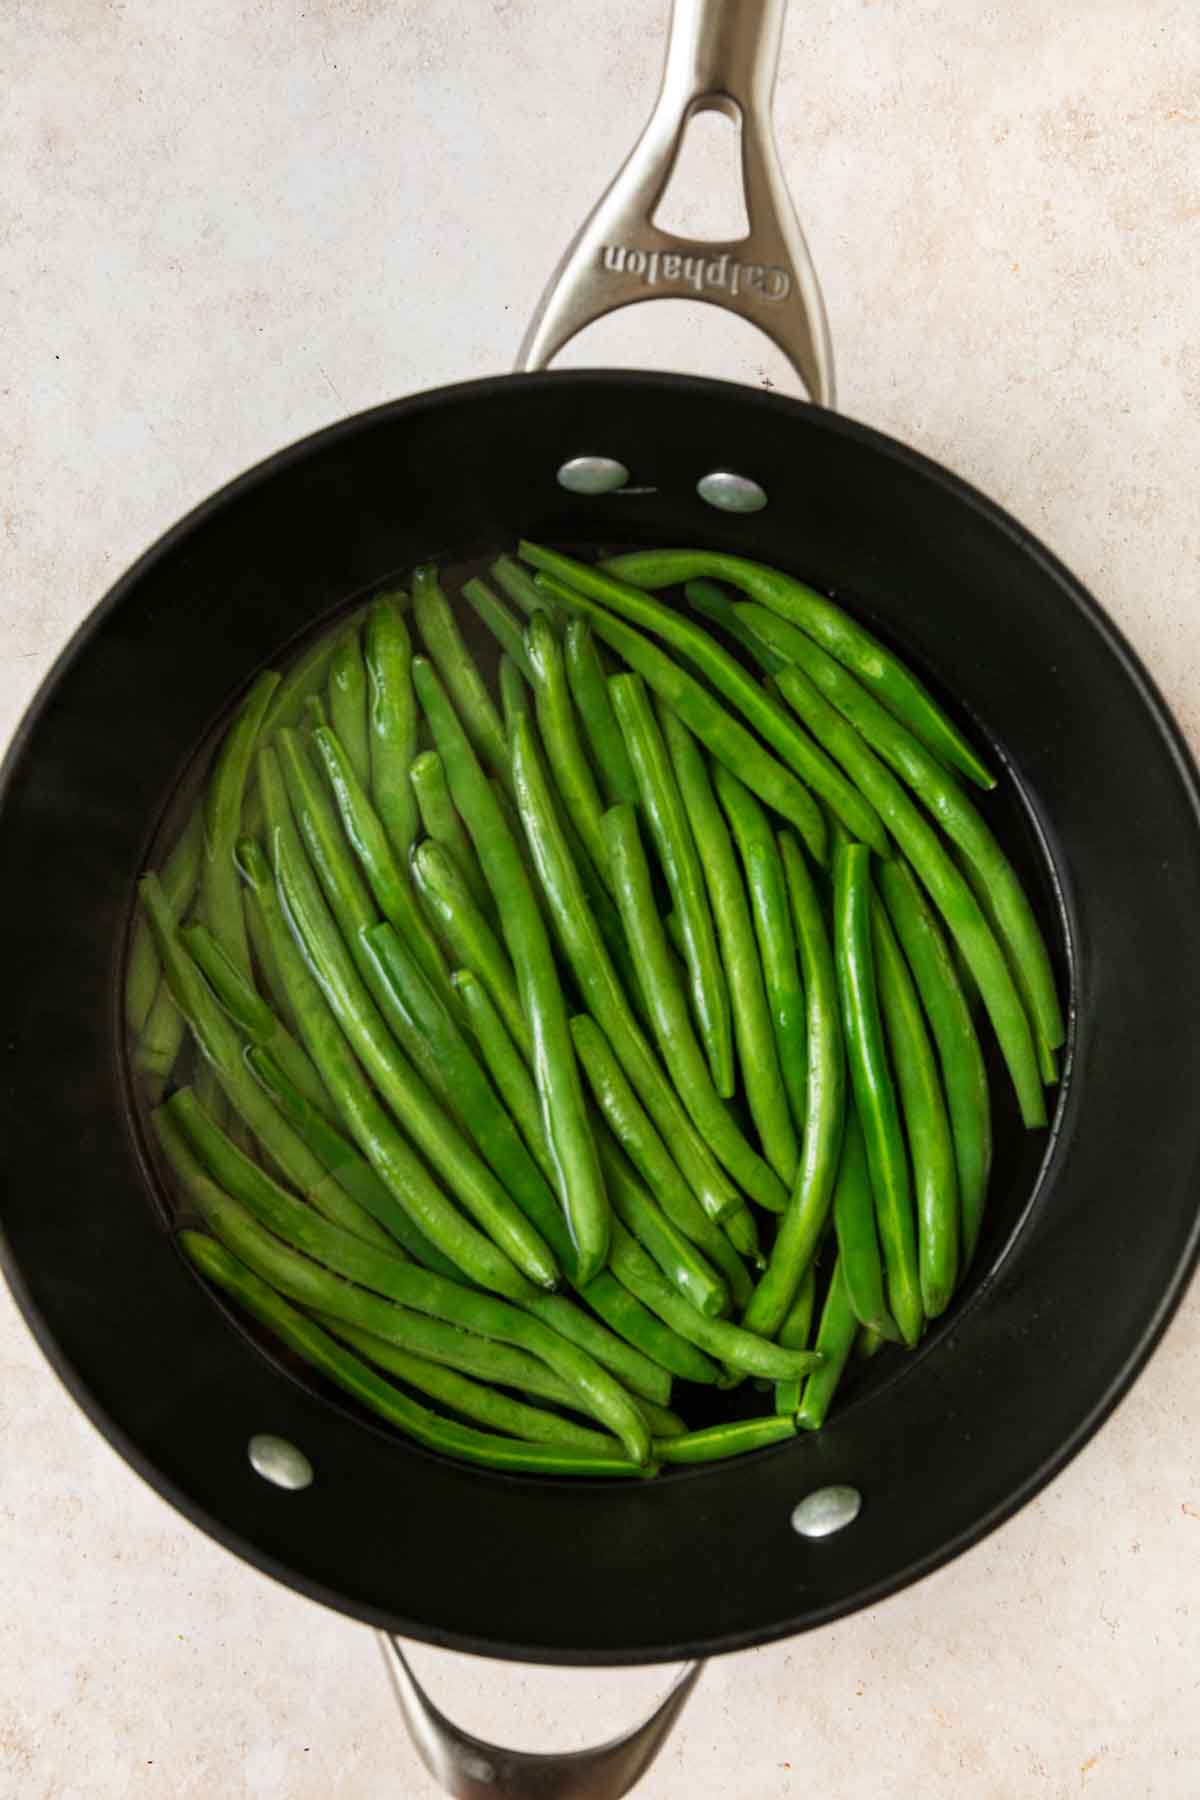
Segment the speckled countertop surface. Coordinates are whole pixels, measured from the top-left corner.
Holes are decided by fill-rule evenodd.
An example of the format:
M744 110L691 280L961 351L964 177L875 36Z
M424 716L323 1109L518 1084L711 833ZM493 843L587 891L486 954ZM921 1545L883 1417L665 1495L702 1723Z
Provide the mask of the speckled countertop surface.
M641 124L657 81L666 6L654 0L213 0L185 9L162 0L12 0L0 13L0 452L4 571L0 626L0 738L7 735L69 631L137 552L210 489L285 441L386 396L507 367L546 270ZM1200 747L1200 16L1191 0L1007 0L794 0L776 104L780 143L834 320L843 408L947 461L1018 513L1089 583L1131 638ZM931 1800L1186 1800L1200 1792L1200 1312L1194 1295L1117 1417L1042 1498L955 1565L881 1607L818 1635L711 1665L675 1739L640 1790L650 1800L909 1797ZM4 1292L0 1313L0 1795L75 1800L138 1796L423 1798L434 1791L401 1732L371 1634L262 1579L180 1521L109 1450L57 1385ZM541 1748L615 1733L661 1688L664 1671L552 1674L417 1652L437 1696L476 1730ZM736 325L664 306L601 325L566 360L676 366L787 386L781 363Z

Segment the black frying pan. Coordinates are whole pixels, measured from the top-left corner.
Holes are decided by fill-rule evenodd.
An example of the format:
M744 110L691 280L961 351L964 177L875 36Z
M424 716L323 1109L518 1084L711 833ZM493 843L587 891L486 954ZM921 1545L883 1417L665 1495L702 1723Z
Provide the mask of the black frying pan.
M6 970L0 1104L7 1163L2 1249L8 1278L47 1356L107 1438L170 1502L239 1555L312 1597L398 1634L493 1656L563 1663L627 1663L720 1653L810 1628L877 1600L958 1554L1030 1498L1085 1442L1134 1379L1179 1300L1198 1254L1200 960L1189 954L1200 912L1197 774L1175 724L1139 662L1095 602L1027 532L959 479L903 446L819 407L707 380L591 372L495 378L391 403L303 440L231 484L159 541L96 608L55 666L18 731L0 775L0 931ZM1000 1128L989 1228L969 1288L914 1355L873 1363L821 1433L734 1463L616 1487L507 1477L459 1466L411 1446L267 1357L216 1306L172 1246L130 1101L120 1003L133 884L191 752L259 667L360 592L414 563L508 544L519 533L585 547L680 542L751 553L837 592L961 708L1006 773L996 815L1040 901L1072 1000L1071 1037L1050 1140ZM806 1492L845 1482L865 1498L854 1525L819 1543L795 1534L790 1514ZM304 1449L318 1478L299 1494L265 1484L247 1462L248 1439L269 1430ZM769 503L750 520L705 505L695 484L716 468L757 481ZM581 451L617 459L632 476L626 489L581 499L555 473Z

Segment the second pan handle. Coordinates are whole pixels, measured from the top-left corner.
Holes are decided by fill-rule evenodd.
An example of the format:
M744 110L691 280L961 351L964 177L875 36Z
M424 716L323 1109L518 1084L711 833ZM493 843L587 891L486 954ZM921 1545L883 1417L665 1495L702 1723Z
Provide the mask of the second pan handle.
M434 1704L415 1676L396 1637L380 1631L379 1640L399 1704L415 1746L429 1772L452 1800L620 1800L640 1781L673 1728L704 1666L700 1661L686 1665L654 1711L629 1733L598 1747L574 1752L548 1753L519 1752L484 1742L455 1724Z
M628 159L569 246L542 295L519 352L517 368L542 369L582 328L619 308L657 298L692 298L731 311L757 327L789 358L813 400L831 407L835 398L833 356L822 295L779 160L770 119L786 0L674 0L666 59L659 95L649 120ZM653 216L675 166L688 120L703 110L716 110L741 123L741 175L749 232L741 239L709 242L678 237L653 225Z

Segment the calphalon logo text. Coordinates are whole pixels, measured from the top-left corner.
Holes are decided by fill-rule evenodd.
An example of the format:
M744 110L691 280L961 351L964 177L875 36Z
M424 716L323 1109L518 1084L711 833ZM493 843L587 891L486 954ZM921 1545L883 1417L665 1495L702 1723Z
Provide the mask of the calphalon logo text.
M792 276L786 268L743 262L727 253L711 258L654 250L648 251L617 244L604 246L600 252L602 265L607 271L633 276L649 287L663 282L690 286L697 293L714 288L726 289L733 297L742 292L759 294L768 301L783 301L792 291Z

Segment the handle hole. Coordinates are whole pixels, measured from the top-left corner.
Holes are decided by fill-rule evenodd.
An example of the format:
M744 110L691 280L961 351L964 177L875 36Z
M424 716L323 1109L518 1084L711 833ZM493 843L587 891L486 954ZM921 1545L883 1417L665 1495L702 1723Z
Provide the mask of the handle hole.
M562 349L554 361L558 369L633 368L704 375L804 398L804 386L783 353L744 318L704 302L672 298L658 298L653 305L631 305L590 324ZM646 469L634 467L632 479L654 479ZM731 460L738 456L738 446L730 444L726 453Z
M608 1670L525 1665L499 1662L405 1641L402 1648L418 1680L434 1703L459 1727L488 1744L507 1745L514 1754L568 1754L625 1734L661 1700L678 1671L678 1665L656 1664Z
M734 242L748 237L750 227L745 202L742 174L741 117L715 108L715 101L712 107L693 111L684 125L681 143L664 191L653 213L652 224L662 231L699 241Z

